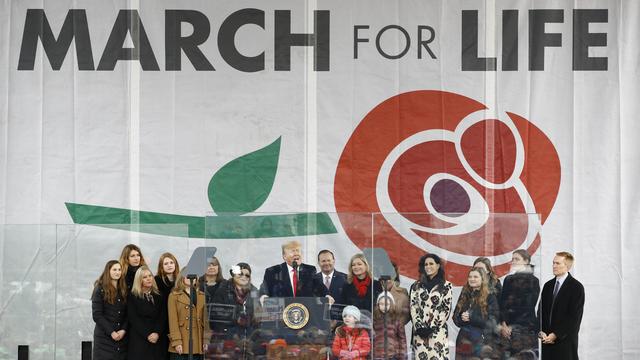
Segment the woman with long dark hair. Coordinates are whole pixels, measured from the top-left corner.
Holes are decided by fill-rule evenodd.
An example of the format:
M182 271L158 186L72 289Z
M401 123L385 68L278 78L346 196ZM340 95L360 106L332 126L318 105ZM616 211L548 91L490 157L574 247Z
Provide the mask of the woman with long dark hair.
M169 350L172 360L188 359L190 335L192 340L193 359L197 360L201 360L207 348L207 341L205 341L205 325L206 321L205 300L205 295L198 289L197 282L192 289L189 279L181 273L176 278L175 286L168 299L169 335ZM195 299L193 307L190 312L192 291L195 291ZM191 333L189 330L189 318L191 315Z
M258 289L251 284L251 277L252 271L250 265L241 261L240 263L231 267L230 272L231 278L220 285L213 298L213 307L218 306L232 309L233 318L223 321L213 321L213 340L215 344L232 343L236 344L232 348L237 348L233 354L226 354L238 359L250 358L253 351L253 345L249 341L257 324L254 315L254 310L259 301ZM220 345L215 348L222 348Z
M159 291L164 303L168 303L169 296L175 284L177 275L180 273L180 268L177 260L174 255L168 252L165 252L160 256L158 264L158 269L155 277L154 278ZM167 309L165 308L165 314L162 316L166 319L165 330L161 335L160 333L159 345L164 348L169 348L168 335L169 329L168 314L166 314ZM166 359L169 360L169 351L166 354Z
M207 266L205 274L201 276L198 280L200 289L205 295L208 303L210 303L215 295L216 292L220 285L225 281L221 267L220 262L217 257L213 256L207 260Z
M119 261L122 267L122 273L125 279L127 287L127 291L131 291L134 280L135 275L140 266L147 265L141 251L139 247L133 244L127 244L123 249L121 253Z
M96 325L94 330L93 351L92 359L96 360L122 360L126 359L127 353L127 330L128 326L126 314L126 285L122 276L121 264L116 260L111 260L107 262L101 275L95 282L92 297L92 315Z
M412 323L412 346L415 358L444 360L449 358L448 332L447 321L450 317L452 305L452 284L445 279L444 265L439 256L432 254L424 254L419 261L419 268L420 278L411 286L410 297L410 307Z
M164 347L159 341L160 337L165 331L166 318L164 318L167 306L159 292L152 271L145 265L141 265L136 272L133 283L132 288L127 300L127 309L130 326L130 334L128 354L128 359L133 360L164 360L168 349Z
M494 294L490 292L488 277L485 271L481 268L476 267L469 270L467 282L463 288L454 311L453 320L460 330L456 339L456 359L475 359L496 358L495 332L498 318L498 303Z

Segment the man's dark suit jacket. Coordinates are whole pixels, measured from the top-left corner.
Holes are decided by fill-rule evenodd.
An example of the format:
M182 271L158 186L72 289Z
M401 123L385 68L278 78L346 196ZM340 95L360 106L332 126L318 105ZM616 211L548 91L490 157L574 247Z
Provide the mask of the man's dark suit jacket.
M329 289L328 294L332 296L336 300L341 299L342 289L344 284L347 280L347 274L334 270ZM315 280L320 281L324 286L324 274L321 272L319 272L314 275Z
M268 268L265 270L263 282L260 289L260 295L267 295L270 297L292 297L294 296L288 269L286 262ZM321 281L313 279L317 269L313 266L305 264L300 264L298 271L298 281L296 297L323 297L329 293Z
M554 344L542 344L542 360L578 360L578 335L582 317L585 298L585 294L583 285L569 274L560 288L554 302L553 297L553 292L556 280L555 278L545 283L538 308L538 319L540 320L541 330L547 334L553 333L558 337Z

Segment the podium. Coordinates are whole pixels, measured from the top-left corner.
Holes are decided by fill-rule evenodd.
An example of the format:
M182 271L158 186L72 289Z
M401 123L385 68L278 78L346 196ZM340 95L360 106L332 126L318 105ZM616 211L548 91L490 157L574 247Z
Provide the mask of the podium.
M256 317L260 324L260 329L266 332L272 332L282 338L300 337L303 334L313 331L317 331L329 333L331 329L330 306L325 297L288 297L284 298L266 298L260 311L256 313Z
M260 323L261 337L267 344L267 359L325 359L331 346L332 333L330 307L325 297L288 297L286 298L266 298L257 319Z

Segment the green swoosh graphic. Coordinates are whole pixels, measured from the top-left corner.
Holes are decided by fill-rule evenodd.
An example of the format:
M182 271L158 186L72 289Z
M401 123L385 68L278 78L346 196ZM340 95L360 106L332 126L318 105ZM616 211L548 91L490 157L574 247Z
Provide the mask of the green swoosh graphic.
M66 202L67 210L75 223L151 234L197 238L224 239L267 238L328 234L338 233L327 213L303 213L268 215L253 215L249 216L229 215L203 217L134 210Z

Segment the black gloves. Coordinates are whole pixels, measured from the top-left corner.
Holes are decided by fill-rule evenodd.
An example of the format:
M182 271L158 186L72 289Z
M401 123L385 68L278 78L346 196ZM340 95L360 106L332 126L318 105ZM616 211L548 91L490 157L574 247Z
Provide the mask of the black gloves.
M427 338L431 335L432 331L432 329L430 328L417 328L415 331L416 335L417 335L423 338L423 339Z

